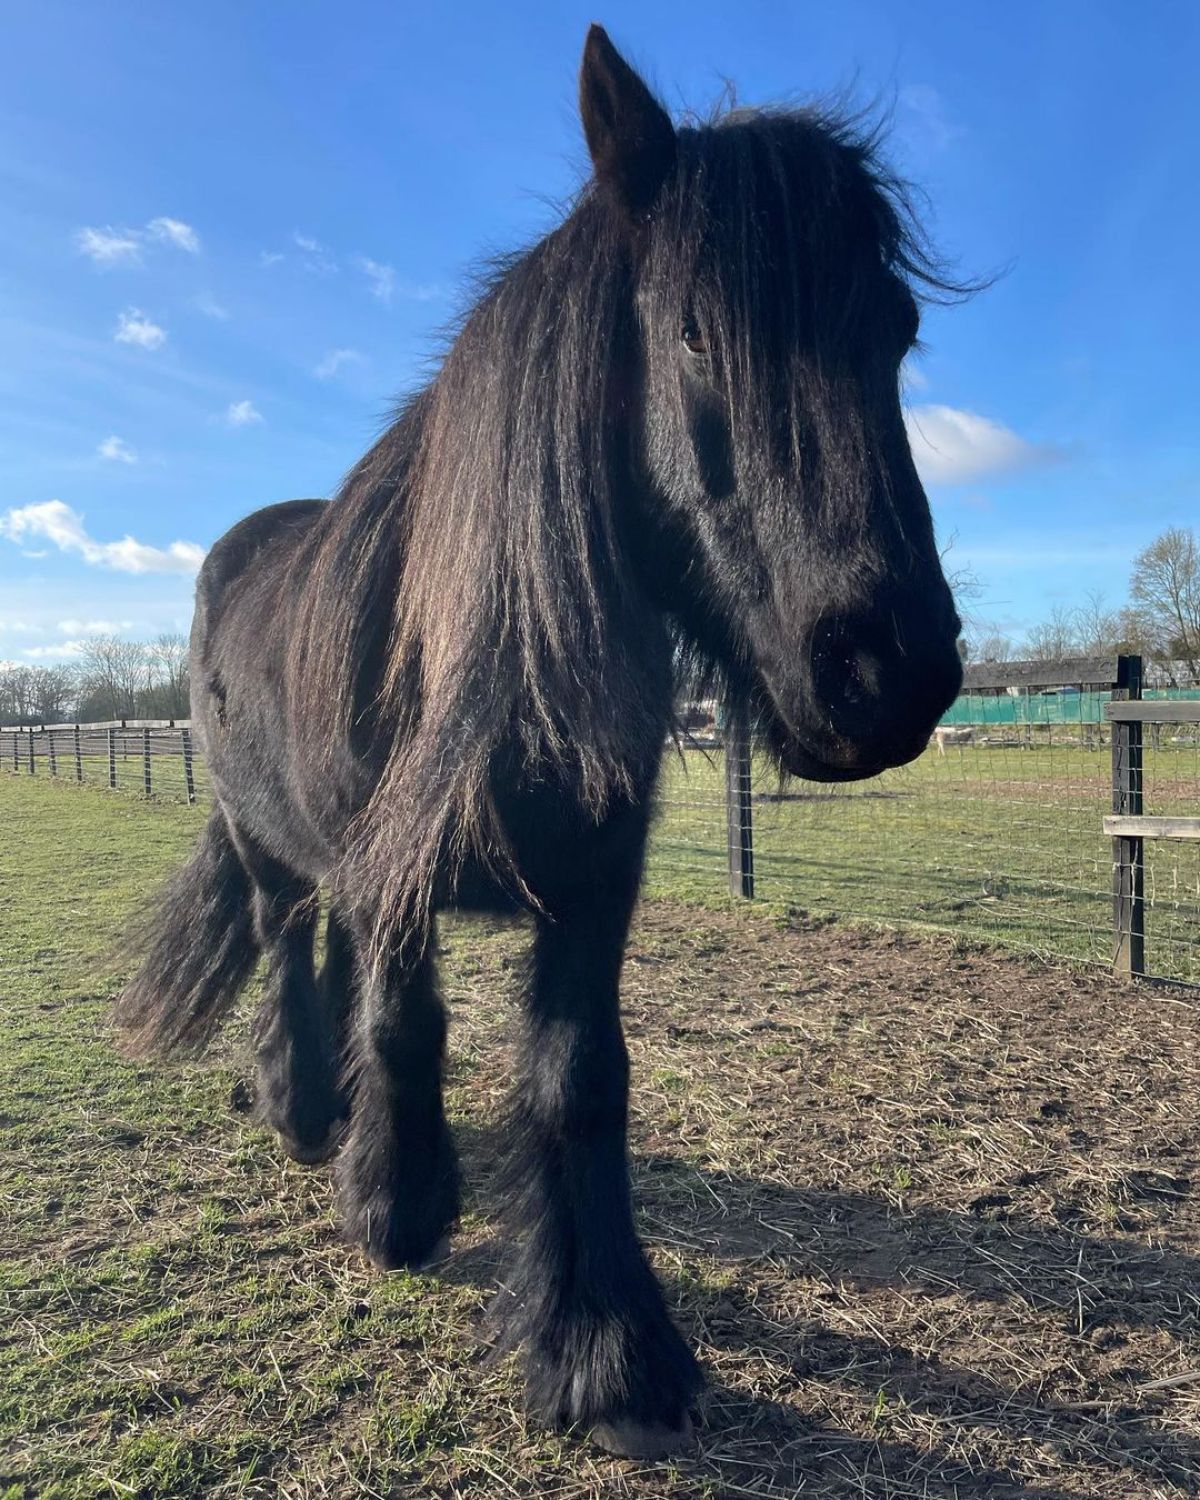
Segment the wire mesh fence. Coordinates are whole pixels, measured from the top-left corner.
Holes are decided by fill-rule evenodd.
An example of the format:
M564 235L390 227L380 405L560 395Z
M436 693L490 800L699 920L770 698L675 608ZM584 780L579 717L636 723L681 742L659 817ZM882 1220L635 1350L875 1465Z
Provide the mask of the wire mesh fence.
M753 894L812 913L939 929L1025 951L1110 965L1113 961L1116 840L1105 832L1104 817L1115 810L1113 738L1123 731L1106 718L1106 707L1120 691L1032 690L963 694L919 760L865 782L828 785L779 779L764 753L746 751L741 820L752 827ZM705 902L728 900L737 884L739 797L727 780L725 732L716 722L667 753L647 873L650 892ZM108 725L0 731L0 768L154 798L205 801L209 794L208 773L186 726ZM1136 841L1140 892L1149 973L1200 985L1200 838ZM1138 813L1193 821L1200 813L1200 703L1193 722L1147 723L1128 782L1136 788ZM1146 691L1145 702L1186 697L1180 693Z
M782 785L766 757L753 753L749 765L754 892L760 898L784 902L807 912L929 927L1040 954L1111 965L1118 936L1114 926L1115 840L1104 831L1104 817L1114 811L1114 731L1105 710L1119 691L1114 684L1103 691L1015 689L962 695L920 759L866 782L825 785L794 780ZM649 874L652 889L707 900L730 890L727 779L722 735L691 738L666 766ZM1200 839L1176 841L1137 840L1147 958L1144 973L1200 985ZM1200 813L1200 723L1147 724L1135 776L1140 813L1194 820ZM1200 722L1200 690L1146 690L1144 700L1191 700Z
M0 768L11 773L41 776L143 796L191 802L208 799L210 788L206 765L194 746L190 725L124 723L21 727L0 730Z

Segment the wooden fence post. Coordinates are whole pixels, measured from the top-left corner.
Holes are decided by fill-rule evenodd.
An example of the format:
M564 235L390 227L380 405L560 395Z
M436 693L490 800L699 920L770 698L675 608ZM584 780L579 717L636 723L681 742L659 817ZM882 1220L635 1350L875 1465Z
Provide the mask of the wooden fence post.
M28 771L31 776L36 774L35 759L34 731L31 724L27 729L28 737Z
M55 744L55 733L53 729L46 730L48 745L48 760L49 774L53 777L57 777L57 764Z
M187 799L188 803L194 803L196 799L193 766L193 757L191 733L190 728L182 728L181 732L184 773Z
M734 896L753 899L755 892L751 788L751 738L745 712L727 708L724 726L725 770L727 820L727 843L730 893Z
M108 782L110 789L115 789L117 785L116 752L116 730L110 727L107 732L108 768Z
M81 735L79 723L73 726L73 741L76 782L83 783L83 771L81 749Z
M19 738L17 730L14 728L12 735L12 769L15 774L19 771Z
M142 731L142 749L143 771L144 794L148 799L152 794L151 767L151 730L145 726Z
M1114 974L1127 979L1145 974L1144 840L1140 837L1113 837ZM1117 815L1140 816L1143 812L1143 726L1139 720L1117 720L1112 723L1111 744L1112 766L1112 812ZM1118 657L1118 679L1112 693L1113 700L1139 700L1142 695L1142 657L1134 655Z

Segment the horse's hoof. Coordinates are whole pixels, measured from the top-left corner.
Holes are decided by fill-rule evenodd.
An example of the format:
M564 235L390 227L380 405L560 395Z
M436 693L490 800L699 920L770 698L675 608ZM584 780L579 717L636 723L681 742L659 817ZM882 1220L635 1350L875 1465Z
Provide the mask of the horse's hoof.
M412 1272L421 1273L431 1271L449 1258L452 1249L450 1235L443 1235L425 1257L418 1262L413 1263L409 1268Z
M647 1424L628 1421L598 1424L591 1430L590 1438L593 1443L610 1454L635 1459L656 1459L683 1452L695 1446L695 1433L690 1417L685 1414L678 1428L654 1423Z
M451 1241L449 1235L442 1235L429 1251L420 1256L408 1257L401 1254L389 1254L377 1245L365 1245L360 1247L365 1258L376 1270L387 1274L402 1271L412 1274L424 1274L432 1271L451 1255Z
M279 1135L280 1145L285 1154L293 1161L301 1165L314 1166L326 1163L335 1155L340 1142L340 1132L334 1131L322 1141L311 1144L298 1141L290 1136Z

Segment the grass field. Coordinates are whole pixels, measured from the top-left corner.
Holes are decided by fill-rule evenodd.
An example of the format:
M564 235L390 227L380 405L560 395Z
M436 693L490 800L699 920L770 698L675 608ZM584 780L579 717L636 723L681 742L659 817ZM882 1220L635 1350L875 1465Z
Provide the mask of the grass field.
M1103 835L1102 818L1111 808L1111 762L1108 747L1086 749L1082 727L1057 725L1031 730L1032 746L1020 747L1010 725L1010 742L951 746L944 757L931 750L912 765L864 783L832 788L796 782L782 792L767 765L756 765L754 811L757 896L817 914L855 917L951 932L1041 955L1109 965L1113 951L1112 842ZM727 900L726 835L722 753L693 750L668 757L649 873L653 893L710 904ZM1149 972L1159 977L1200 985L1200 843L1146 843L1147 949ZM1200 745L1193 738L1145 750L1143 788L1147 813L1192 815L1200 813ZM152 783L158 798L182 800L185 774L177 731L172 731L153 741ZM116 768L119 790L140 796L143 773L140 731L117 734ZM88 785L107 788L107 755L84 753L81 766ZM195 791L202 802L209 796L207 769L198 755L193 762ZM70 781L76 772L68 741L58 754L59 778ZM49 773L44 741L38 748L40 776Z
M913 764L867 783L834 788L795 784L781 794L766 766L755 766L755 865L758 896L819 914L859 917L955 932L1040 954L1108 964L1112 954L1112 843L1102 832L1102 818L1111 808L1109 751L1085 751L1077 742L1032 748L953 746L944 758L931 751ZM651 864L652 890L693 899L721 899L727 890L722 756L692 751L669 762ZM1200 984L1200 844L1163 843L1146 845L1147 949L1151 973ZM1145 752L1144 789L1147 813L1200 815L1200 750L1192 745Z
M636 1082L632 1146L641 1228L672 1308L710 1376L696 1455L667 1466L624 1463L526 1425L514 1368L483 1363L477 1329L508 1252L491 1187L498 1103L506 1083L519 931L498 923L448 921L442 938L453 1025L448 1099L468 1178L466 1209L453 1255L436 1277L374 1275L338 1238L327 1171L295 1167L249 1119L244 1021L206 1062L168 1069L122 1062L104 1020L122 965L104 956L122 919L183 856L204 811L4 776L0 797L0 1497L25 1497L544 1496L567 1500L818 1496L836 1500L1138 1500L1195 1494L1200 1480L1200 1023L1192 1001L971 950L944 938L880 934L751 908L696 907L662 896L644 903L626 968L626 1016Z

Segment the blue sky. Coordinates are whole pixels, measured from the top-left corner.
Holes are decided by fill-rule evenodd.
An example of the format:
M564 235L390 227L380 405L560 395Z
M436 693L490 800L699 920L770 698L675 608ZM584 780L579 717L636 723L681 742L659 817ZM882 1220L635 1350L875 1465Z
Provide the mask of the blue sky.
M0 95L0 660L50 660L96 629L142 636L187 625L194 568L205 547L248 509L292 495L326 495L378 430L393 398L421 381L477 257L536 239L580 180L586 162L575 114L575 73L587 22L598 18L674 108L709 104L729 78L746 104L838 89L894 101L892 158L929 193L935 238L971 275L1009 268L999 283L965 307L929 313L910 389L916 450L954 567L969 564L985 584L978 612L1011 632L1096 587L1120 602L1132 554L1166 526L1200 521L1200 450L1196 430L1200 210L1195 161L1200 8L1187 3L921 4L643 3L431 6L304 0L40 3L7 10Z

